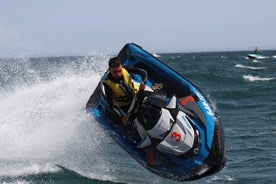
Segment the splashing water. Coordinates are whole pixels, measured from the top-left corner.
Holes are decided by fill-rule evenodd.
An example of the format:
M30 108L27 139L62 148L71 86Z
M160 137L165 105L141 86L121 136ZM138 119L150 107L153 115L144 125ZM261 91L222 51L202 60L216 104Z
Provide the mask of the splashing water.
M0 156L0 177L17 175L17 176L43 172L56 172L61 169L55 165L57 164L89 171L87 174L96 177L104 177L99 174L102 167L106 171L106 165L101 159L99 152L102 148L98 145L102 142L96 138L102 130L94 123L90 123L94 119L85 111L85 105L89 97L96 87L101 75L105 70L105 66L101 63L106 60L106 56L98 57L90 58L78 61L65 61L60 68L60 60L54 63L59 66L54 69L52 65L48 67L40 66L35 69L29 67L33 65L26 64L18 75L31 79L26 83L20 79L15 85L14 83L13 88L2 86L2 92L0 95L0 145L1 149ZM97 166L98 172L90 173L94 170L88 168L84 169L83 165L88 160ZM50 71L47 79L41 77L41 71ZM19 61L22 62L30 62L30 60ZM87 162L85 167L91 167ZM6 76L6 78L12 78L12 76ZM11 71L10 75L15 75ZM91 155L98 155L97 157Z

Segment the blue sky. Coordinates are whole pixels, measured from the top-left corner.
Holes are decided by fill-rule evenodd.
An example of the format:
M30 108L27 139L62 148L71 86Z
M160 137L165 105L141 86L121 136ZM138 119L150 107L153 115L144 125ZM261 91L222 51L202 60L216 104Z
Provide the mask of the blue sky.
M247 50L253 50L256 45L261 50L276 49L276 0L210 0L206 1L192 0L141 0L137 1L125 0L36 0L0 0L0 57L57 56L103 54L116 54L126 42L135 42L148 51L157 53L168 52L226 51Z

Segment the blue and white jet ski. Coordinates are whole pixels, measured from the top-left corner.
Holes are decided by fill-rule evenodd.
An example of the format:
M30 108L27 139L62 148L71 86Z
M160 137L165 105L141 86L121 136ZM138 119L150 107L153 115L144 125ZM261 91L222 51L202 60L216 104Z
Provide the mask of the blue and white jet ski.
M262 55L258 54L247 54L247 57L250 59L265 59L266 57Z
M107 112L105 97L104 87L100 81L94 92L91 96L86 105L87 111L95 117L97 121L109 134L115 141L143 166L154 173L163 177L179 181L184 181L195 180L215 173L221 170L224 166L226 162L224 135L222 124L215 110L210 102L198 88L191 82L158 59L134 43L130 43L125 45L118 55L122 60L124 65L130 65L139 67L145 69L148 73L148 80L146 84L150 90L152 86L158 85L160 90L145 98L142 105L140 105L135 118L132 123L132 128L127 129L119 122L114 122ZM139 83L141 80L140 76L133 75L133 81Z

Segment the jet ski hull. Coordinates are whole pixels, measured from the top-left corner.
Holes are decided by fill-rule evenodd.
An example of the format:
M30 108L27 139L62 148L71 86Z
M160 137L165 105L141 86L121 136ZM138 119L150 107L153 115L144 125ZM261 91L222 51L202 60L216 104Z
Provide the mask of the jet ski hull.
M258 54L247 54L247 57L250 59L264 59L265 57L265 56Z
M156 83L163 83L165 90L167 96L174 95L176 96L180 105L184 107L182 109L193 121L193 126L198 132L198 140L195 144L199 147L195 153L195 149L188 152L183 155L179 156L172 155L160 152L155 147L151 146L141 149L137 148L137 135L132 134L119 123L114 122L107 114L106 109L106 104L102 95L100 83L94 92L91 96L86 106L88 112L93 114L97 121L112 138L135 159L143 166L154 173L163 177L179 181L185 181L194 180L216 173L224 167L226 160L225 151L224 134L222 124L214 108L209 100L204 95L197 86L155 57L134 43L130 43L125 45L118 55L122 60L124 65L130 65L144 68L148 73L148 78L147 85L151 86ZM141 80L138 76L135 80Z

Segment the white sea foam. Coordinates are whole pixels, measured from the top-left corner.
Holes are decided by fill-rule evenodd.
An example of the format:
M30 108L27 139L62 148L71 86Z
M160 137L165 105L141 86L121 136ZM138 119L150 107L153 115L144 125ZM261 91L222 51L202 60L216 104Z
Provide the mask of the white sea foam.
M253 82L258 81L270 81L275 79L271 77L270 78L266 77L262 77L249 75L243 75L243 79L247 81Z
M262 62L256 59L253 59L252 62L255 63L260 63Z
M235 181L235 178L231 176L227 176L225 175L219 176L215 175L211 177L209 181L207 181L207 183L211 183L215 181L229 181L230 182Z
M242 68L255 70L266 69L266 67L257 67L247 66L240 64L236 64L235 67L238 68Z

